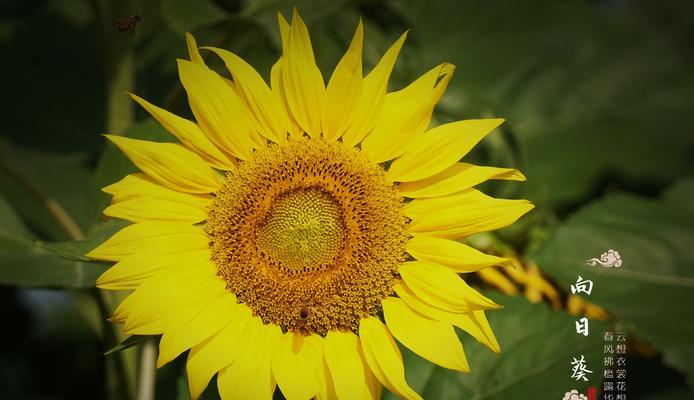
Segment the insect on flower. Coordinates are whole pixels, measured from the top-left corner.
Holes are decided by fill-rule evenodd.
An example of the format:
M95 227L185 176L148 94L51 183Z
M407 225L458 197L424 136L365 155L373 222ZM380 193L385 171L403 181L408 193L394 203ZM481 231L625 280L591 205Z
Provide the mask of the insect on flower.
M308 319L310 317L311 311L310 307L304 306L302 307L301 307L299 311L299 315L300 319L304 321Z
M131 16L125 17L113 23L114 27L115 25L118 32L134 32L137 25L141 20L141 17L138 15Z

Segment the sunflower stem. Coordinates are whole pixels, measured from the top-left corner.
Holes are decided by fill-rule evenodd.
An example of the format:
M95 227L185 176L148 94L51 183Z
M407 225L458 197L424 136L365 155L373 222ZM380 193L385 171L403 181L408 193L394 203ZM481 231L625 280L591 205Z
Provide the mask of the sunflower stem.
M142 346L140 356L140 365L137 400L154 400L156 379L155 378L155 370L157 353L156 342L152 341L147 341Z
M110 370L116 381L109 385L111 398L118 399L132 399L133 388L126 364L127 361L124 356L124 352L120 351L108 356L106 362L107 372ZM101 315L102 329L102 339L105 349L111 348L120 342L120 333L107 319L111 312L108 295L100 289L94 288L92 294Z

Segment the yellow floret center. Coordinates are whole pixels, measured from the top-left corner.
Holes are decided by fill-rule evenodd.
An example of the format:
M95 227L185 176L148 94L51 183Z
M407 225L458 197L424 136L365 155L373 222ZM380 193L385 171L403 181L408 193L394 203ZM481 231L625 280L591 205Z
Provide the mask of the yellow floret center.
M270 264L288 275L325 268L333 265L342 252L345 238L345 228L342 218L342 212L339 205L331 195L316 187L310 187L305 189L298 189L279 196L272 204L265 221L259 225L256 237L258 250L267 257Z
M403 204L396 187L387 180L382 166L370 162L360 151L337 142L330 143L320 139L303 138L291 140L256 151L251 158L240 163L236 171L228 173L222 187L215 195L205 228L211 241L212 259L230 291L266 323L278 324L285 331L324 334L332 330L357 330L361 319L378 313L382 299L393 293L393 286L399 278L398 267L406 258L407 220L402 211Z

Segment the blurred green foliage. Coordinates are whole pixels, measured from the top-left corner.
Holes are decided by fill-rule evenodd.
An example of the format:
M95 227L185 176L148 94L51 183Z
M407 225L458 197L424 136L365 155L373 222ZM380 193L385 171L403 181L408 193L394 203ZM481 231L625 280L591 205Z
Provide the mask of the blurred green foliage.
M537 263L560 287L567 289L579 272L597 285L591 299L616 316L609 326L626 329L653 349L651 356L631 354L629 372L631 398L690 399L694 385L693 255L694 139L688 119L694 109L694 7L690 1L601 0L552 2L536 0L501 1L249 0L155 0L151 1L63 0L6 0L0 4L0 77L5 95L0 97L0 299L4 327L0 357L0 398L128 398L135 375L137 348L127 349L121 359L101 355L120 338L107 336L101 313L117 299L95 297L94 280L107 265L88 261L82 255L120 226L100 215L109 198L98 190L135 168L99 135L113 130L135 137L163 141L174 140L132 105L124 92L130 91L181 115L191 117L177 75L175 59L186 57L184 32L194 32L199 44L225 47L244 57L266 77L280 50L276 11L289 15L296 5L309 26L319 65L327 77L347 46L360 16L365 24L364 70L368 72L391 42L405 30L411 30L393 76L390 89L398 89L444 60L459 67L436 112L435 123L471 117L501 116L508 120L504 127L485 139L469 158L484 165L520 167L529 179L523 184L485 184L484 190L501 196L529 198L538 209L497 237ZM497 297L506 309L489 314L504 351L498 356L465 338L472 371L468 376L438 369L405 350L409 381L428 398L449 399L558 398L575 384L570 378L570 357L583 352L592 363L599 364L599 336L578 337L568 314L516 298ZM157 399L187 398L181 358L157 372ZM610 248L619 249L625 261L621 270L587 269L582 262ZM131 14L143 17L133 33L117 33L112 22ZM113 365L125 362L128 376L113 376ZM220 62L206 55L211 66L221 72ZM217 397L213 383L204 398ZM607 325L594 324L594 336ZM592 377L591 385L600 387L600 377Z

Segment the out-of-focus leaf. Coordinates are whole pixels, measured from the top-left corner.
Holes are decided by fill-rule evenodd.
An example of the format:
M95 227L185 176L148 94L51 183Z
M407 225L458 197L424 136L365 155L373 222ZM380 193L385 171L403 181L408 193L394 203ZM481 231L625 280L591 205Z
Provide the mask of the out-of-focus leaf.
M694 185L691 179L675 185L661 201L623 194L617 194L592 203L570 217L565 224L559 227L532 258L546 271L568 289L580 276L593 281L594 285L590 300L612 312L629 331L648 341L664 353L665 361L689 375L690 383L693 383L694 349L691 339L694 335L694 317L691 307L694 294L694 212L691 207L691 200L694 196ZM622 266L609 268L586 265L585 260L600 256L610 248L618 251L622 260Z
M162 5L163 15L173 29L179 33L183 33L192 31L199 27L222 21L227 18L226 12L217 6L213 1L207 0L201 0L193 2L184 0L165 0Z
M694 213L694 202L692 202L692 196L694 193L694 178L689 178L687 179L683 179L677 182L666 190L663 196L665 201L669 204L677 207L685 212Z
M103 354L107 356L121 351L132 347L137 346L151 340L158 340L159 336L153 335L130 335L120 343L110 349Z
M407 0L392 4L413 29L403 50L400 71L404 65L416 75L442 61L453 62L459 68L439 106L439 110L457 117L501 116L507 119L507 126L517 139L528 182L518 186L525 196L540 204L573 207L614 181L626 186L667 185L676 176L693 168L694 140L687 119L694 102L690 94L694 88L694 77L690 69L689 9L672 4L663 11L668 20L646 2L604 2L524 0L504 3L443 1L432 7L426 2ZM477 150L484 150L494 140L491 135ZM494 164L501 161L492 156L487 162Z
M93 11L88 2L65 0L53 0L46 6L50 11L57 13L60 17L71 25L81 27L87 26L88 24L93 23Z
M84 288L94 286L97 277L107 269L108 265L101 263L66 260L38 245L23 249L0 249L0 284L28 287Z
M93 217L96 192L92 184L91 176L86 166L85 156L78 154L61 154L22 149L0 142L0 193L30 227L47 240L65 240L71 238L67 231L80 230L84 232L90 227Z
M28 287L73 288L83 288L94 287L96 278L108 268L107 264L99 262L92 262L84 255L114 233L124 225L124 221L114 221L94 228L87 239L82 241L52 242L44 242L38 241L25 229L9 207L0 201L0 223L2 227L0 231L0 284Z
M188 382L186 374L182 372L178 379L176 383L177 388L176 393L176 400L191 400L190 393L188 386Z
M31 241L34 237L28 230L19 217L5 200L0 195L0 248L11 248L14 246L20 247L24 246Z
M694 394L689 390L685 388L674 388L669 390L661 391L654 393L650 393L643 396L639 396L639 399L648 400L682 400L691 399Z
M85 254L95 248L127 224L127 222L119 219L109 219L109 221L103 224L94 227L86 240L78 241L52 242L39 242L38 245L45 249L50 251L67 260L80 261L91 261Z
M531 304L521 297L508 297L490 293L490 297L500 304L504 305L504 309L488 313L490 323L500 343L502 350L500 354L495 354L463 333L462 337L471 372L467 374L436 367L408 351L404 352L408 383L425 398L451 400L463 398L478 399L490 399L561 398L565 392L571 389L585 390L588 386L599 386L602 379L602 334L607 324L597 321L590 321L590 333L588 337L576 333L574 318L563 312L549 309L545 304ZM580 358L581 354L585 357L587 368L594 373L588 375L589 382L570 379L572 357ZM391 393L386 393L384 399L396 399Z

